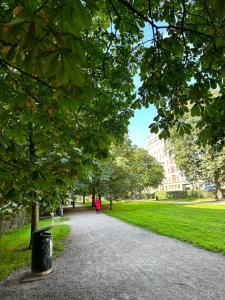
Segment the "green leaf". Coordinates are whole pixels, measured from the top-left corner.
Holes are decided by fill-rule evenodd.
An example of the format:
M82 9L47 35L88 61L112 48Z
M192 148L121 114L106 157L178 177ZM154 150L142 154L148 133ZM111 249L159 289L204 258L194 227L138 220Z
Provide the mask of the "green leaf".
M0 33L6 33L11 30L14 26L17 26L23 24L26 20L23 18L17 18L12 21L4 24L0 24Z
M37 181L39 177L39 174L37 170L36 170L32 172L31 177L33 181Z
M149 125L150 131L152 133L153 133L157 134L159 131L159 127L157 123L153 123Z
M201 113L201 108L200 104L196 103L196 105L195 103L191 109L191 116L195 117L193 116L199 116Z
M84 84L84 80L85 82L84 76L82 70L78 67L74 65L75 66L71 65L67 67L69 67L69 76L71 81L76 85L80 87L82 87Z
M214 7L216 12L218 16L224 16L225 9L224 0L215 0L212 2L214 5Z
M40 65L41 71L43 73L44 77L52 77L55 73L60 62L58 56L58 52L56 51L53 52L48 52L48 56L46 52L46 56L48 57L44 57L40 56L41 66Z
M15 188L13 188L9 190L6 194L6 198L9 199L14 199L16 196L16 192Z
M201 92L201 91L197 85L193 85L195 86L191 86L189 90L189 96L192 102L195 102L196 100L200 100L202 95Z

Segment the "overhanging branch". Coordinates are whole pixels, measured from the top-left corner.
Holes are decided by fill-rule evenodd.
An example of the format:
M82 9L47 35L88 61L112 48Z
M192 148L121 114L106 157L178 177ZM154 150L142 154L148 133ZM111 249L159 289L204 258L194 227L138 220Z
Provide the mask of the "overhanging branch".
M45 86L49 88L49 89L53 89L55 88L44 81L37 77L29 73L28 73L20 68L15 66L12 64L2 59L0 59L0 64L2 64L2 65L10 67L18 71L22 74L31 78Z

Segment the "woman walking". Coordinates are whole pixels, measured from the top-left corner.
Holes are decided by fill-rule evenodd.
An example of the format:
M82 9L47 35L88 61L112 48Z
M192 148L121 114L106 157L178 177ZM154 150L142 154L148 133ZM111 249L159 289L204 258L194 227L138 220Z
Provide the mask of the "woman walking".
M100 214L101 204L99 197L97 197L95 201L96 213L99 214Z

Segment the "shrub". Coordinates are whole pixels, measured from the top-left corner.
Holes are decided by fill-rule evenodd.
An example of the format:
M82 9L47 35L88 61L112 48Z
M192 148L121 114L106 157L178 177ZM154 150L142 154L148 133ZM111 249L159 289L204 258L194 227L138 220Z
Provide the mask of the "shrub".
M158 198L161 199L179 199L198 198L208 198L210 197L215 198L215 191L199 190L188 190L184 191L164 191L156 192L156 196L160 197Z
M19 208L6 212L5 211L0 213L0 235L1 235L5 232L12 231L20 227L21 226L30 222L30 217L28 214L26 209Z

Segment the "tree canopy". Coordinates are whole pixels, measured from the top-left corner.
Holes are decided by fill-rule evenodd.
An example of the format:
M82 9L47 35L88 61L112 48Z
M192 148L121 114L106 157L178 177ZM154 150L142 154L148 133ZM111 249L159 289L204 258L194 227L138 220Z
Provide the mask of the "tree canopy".
M225 150L224 148L218 151L217 146L210 145L202 146L198 143L198 131L195 127L195 123L198 122L197 118L194 119L189 116L191 115L186 115L185 118L188 123L192 126L192 132L190 136L186 135L182 137L177 135L174 130L171 135L170 143L170 147L174 148L174 153L177 165L181 171L186 177L188 181L192 183L193 186L212 184L216 185L215 186L216 192L216 197L219 201L223 198L222 187L224 180L224 172Z
M83 166L92 162L95 157L99 158L106 157L111 140L121 139L126 131L129 117L132 113L128 108L133 99L132 94L133 84L129 74L133 67L131 61L124 63L123 55L117 49L110 55L106 54L107 45L110 35L104 28L108 26L107 22L99 32L99 22L96 9L93 10L93 21L90 17L90 6L78 0L69 2L59 1L55 3L48 1L1 1L0 30L0 87L0 99L1 107L0 114L1 126L0 139L1 147L0 174L1 198L4 204L5 198L23 204L32 202L35 197L39 200L43 198L49 202L56 201L58 192L62 192L63 185L69 184L77 175ZM106 35L100 38L102 29ZM117 63L111 64L115 57ZM118 38L118 46L122 42ZM115 77L121 72L120 78ZM103 75L107 72L108 76Z
M164 177L163 167L144 149L133 146L127 138L122 145L112 145L109 158L101 164L102 172L99 179L98 188L101 193L112 199L143 197L145 188L151 187L156 188L160 185Z
M153 133L161 130L160 135L166 139L169 135L169 128L177 125L178 133L190 132L190 125L180 119L188 109L195 116L200 116L197 126L200 130L200 138L203 143L224 143L224 130L222 125L224 118L224 32L224 0L204 0L192 1L188 0L160 1L135 0L131 2L126 0L87 0L83 1L77 0L60 1L54 2L41 0L27 1L1 1L0 32L0 44L1 50L0 65L5 74L1 81L2 91L8 86L23 94L17 95L17 101L20 106L23 100L30 108L37 104L24 99L27 94L32 100L36 93L29 88L31 81L40 87L38 92L39 96L45 90L55 99L63 99L70 107L77 108L82 100L88 101L97 95L103 106L108 107L118 96L129 99L123 109L136 108L153 104L158 108L158 114L150 128ZM139 68L142 82L138 100L132 100L132 78ZM55 101L45 108L50 115L54 115L59 100ZM219 92L216 97L212 97L212 92L216 88Z
M119 0L69 0L65 1L27 0L5 0L0 2L0 148L0 185L2 198L23 195L20 191L28 191L47 190L47 186L60 185L75 177L81 168L97 158L107 156L109 147L112 141L123 138L134 109L154 104L159 112L150 128L152 132L160 132L160 137L169 138L169 129L175 125L180 134L191 132L191 126L182 117L190 109L192 117L199 116L196 125L201 143L224 145L225 135L223 124L225 107L224 94L224 6L222 0L175 1ZM142 83L137 98L134 94L133 76L139 72Z

